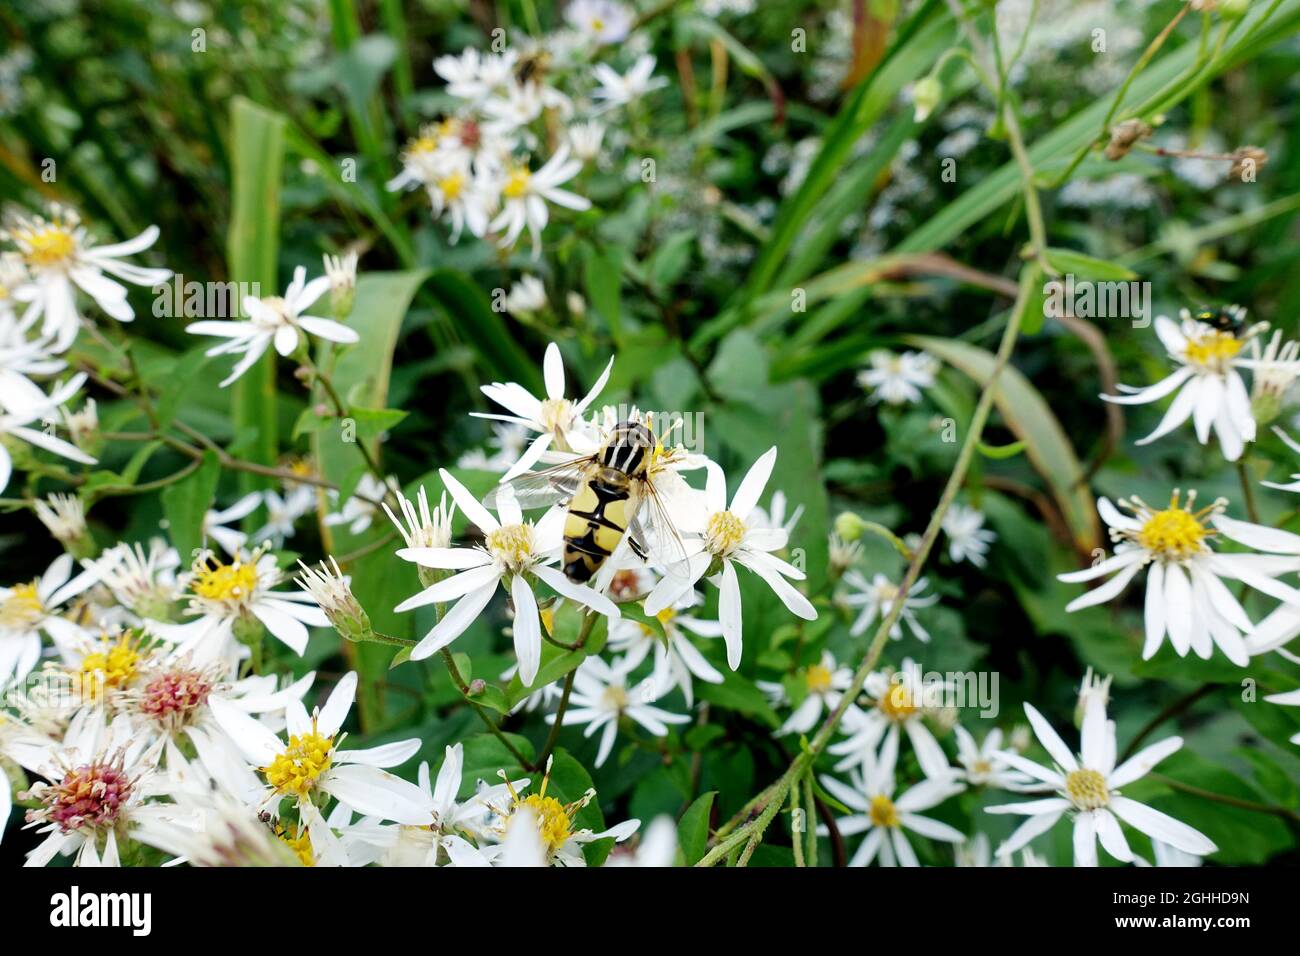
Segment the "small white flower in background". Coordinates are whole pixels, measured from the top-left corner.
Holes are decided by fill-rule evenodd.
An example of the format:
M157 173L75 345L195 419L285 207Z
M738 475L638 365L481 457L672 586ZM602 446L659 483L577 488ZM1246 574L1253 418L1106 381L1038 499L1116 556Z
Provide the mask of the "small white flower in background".
M301 807L324 795L332 796L358 812L407 825L427 825L432 818L435 807L431 796L419 787L379 768L396 766L411 758L422 746L418 737L362 750L340 750L341 729L355 699L358 675L351 671L340 680L323 707L309 716L300 701L290 698L286 706L287 742L244 711L221 699L213 699L210 704L217 721L234 740L251 766L265 777L267 785L259 804L273 812L280 799L289 796Z
M494 422L491 426L493 434L487 441L488 449L473 449L461 455L456 465L461 468L502 473L511 469L524 453L534 437L530 428L516 422Z
M56 539L66 547L73 546L87 534L84 502L74 495L52 494L46 499L37 499L34 504L34 510L38 518L51 534Z
M1300 706L1300 689L1292 691L1268 695L1263 698L1266 702L1284 706ZM1300 745L1300 731L1289 739L1291 743Z
M546 308L548 301L544 285L535 275L523 275L510 289L504 300L505 309L512 315L525 317L530 316Z
M886 741L878 757L868 759L861 770L854 770L848 784L827 775L820 776L822 784L830 794L855 813L837 820L837 828L844 837L867 833L848 865L852 867L866 867L878 857L882 866L915 867L921 865L904 831L943 842L962 844L966 836L949 825L923 815L920 811L931 809L962 790L964 786L951 779L925 779L895 798L896 785L897 737ZM819 824L818 835L828 835L829 829Z
M985 516L979 509L954 502L944 516L941 526L949 541L948 555L955 562L968 561L976 567L983 568L986 563L986 555L990 546L998 538L994 531L984 528Z
M51 356L48 344L40 341L27 341L15 330L13 341L7 342L0 335L0 411L16 414L44 411L51 402L41 387L31 380L31 376L43 376L57 374L66 367L66 362Z
M630 850L618 847L611 852L604 865L608 867L631 867L664 868L673 866L678 848L677 825L670 816L660 816L651 822L637 846Z
M971 733L959 723L954 727L958 748L958 760L961 765L960 775L969 785L994 787L1014 791L1034 784L1032 779L1010 767L1000 756L1004 737L1000 728L992 728L985 736L982 743L977 743Z
M334 343L351 344L360 341L356 331L334 320L303 313L331 288L331 279L325 275L307 282L305 267L295 268L293 279L283 297L274 296L265 298L244 297L242 305L248 319L230 320L203 320L186 326L186 332L223 338L227 340L207 350L206 355L240 354L244 355L220 384L224 388L242 375L273 345L280 356L289 356L297 349L304 334L310 334Z
M598 121L593 120L583 123L575 123L569 126L567 131L568 141L574 156L585 163L592 163L599 159L606 127Z
M97 402L92 398L86 398L80 410L76 412L70 412L66 406L60 409L65 425L74 444L80 446L95 437L99 429L99 421L97 411Z
M483 547L410 547L398 550L398 556L426 568L458 571L399 604L395 609L398 613L433 604L456 602L411 652L411 660L423 660L449 644L475 621L501 585L512 597L515 613L512 629L521 682L531 687L540 664L542 639L539 609L529 578L536 577L560 594L610 618L619 618L619 610L608 598L585 586L574 584L549 563L560 559L564 511L552 509L537 523L525 522L517 501L507 493L498 498L499 521L450 473L440 468L440 476L462 513L482 531L486 539Z
M331 308L335 318L343 319L350 314L354 300L357 279L358 253L354 250L339 256L323 255L323 267L330 284L330 298Z
M1097 866L1097 841L1117 860L1127 863L1135 859L1118 822L1124 821L1137 830L1185 852L1203 856L1217 851L1215 844L1194 828L1120 794L1120 789L1148 774L1156 765L1183 746L1181 737L1171 737L1142 749L1118 766L1115 724L1107 719L1106 707L1100 694L1088 695L1081 734L1082 751L1077 758L1038 710L1026 702L1023 707L1037 738L1056 765L1051 769L1007 750L1001 754L1003 761L1055 790L1058 796L986 808L988 812L1015 814L1029 817L998 849L999 855L1011 854L1054 826L1068 811L1074 812L1073 829L1074 865Z
M546 349L543 365L546 398L538 399L517 383L497 383L481 386L482 393L512 413L508 416L491 413L470 413L475 417L493 419L520 425L539 433L501 479L505 483L529 470L553 445L557 451L580 453L594 451L596 443L587 433L582 415L604 388L612 368L612 357L588 394L577 403L565 398L565 372L558 346L551 342Z
M421 484L417 493L417 507L399 491L395 492L404 520L399 520L389 508L386 502L382 505L384 511L400 533L408 548L449 548L451 543L452 523L455 512L455 502L448 509L446 491L442 493L439 503L435 508L430 509L425 489Z
M833 711L839 704L846 689L852 684L853 672L851 668L838 665L830 651L823 651L819 663L807 665L803 672L807 694L800 705L795 709L780 728L777 733L806 733L818 724L823 711ZM785 687L779 683L758 681L757 686L767 694L773 705L778 706L788 702Z
M1170 358L1179 364L1177 370L1155 385L1140 389L1119 385L1122 396L1101 395L1102 400L1118 404L1147 404L1179 391L1156 429L1136 444L1145 445L1169 433L1192 418L1199 443L1206 444L1212 429L1218 437L1221 449L1227 461L1237 461L1247 443L1255 440L1256 424L1252 413L1250 398L1238 369L1247 366L1241 355L1242 348L1251 337L1267 329L1267 323L1261 323L1236 335L1196 320L1184 308L1178 324L1166 316L1156 317L1154 328Z
M720 590L719 614L727 650L728 666L737 670L741 660L743 630L739 582L734 565L738 563L761 577L793 614L806 620L816 620L817 610L787 579L804 580L804 573L772 553L783 549L789 540L787 531L754 525L753 512L765 489L778 455L775 445L756 461L738 487L727 507L725 474L714 462L708 462L703 509L697 509L680 522L681 531L695 534L696 540L686 542L687 569L683 573L666 576L645 600L645 611L653 615L671 606L717 563L721 569L710 579Z
M590 656L582 663L576 672L571 694L571 707L563 714L562 725L586 724L585 736L589 737L603 729L594 766L601 767L611 752L616 739L620 720L625 717L637 724L656 737L665 737L669 732L668 724L682 724L690 721L689 715L674 714L652 705L658 691L651 680L644 681L634 688L627 688L627 673L613 668L598 656ZM547 715L547 722L553 724L556 715Z
M97 459L87 454L68 442L40 429L28 427L34 423L50 420L57 421L57 409L71 397L83 384L86 377L84 373L79 373L63 384L54 387L46 404L28 409L20 414L0 414L0 437L5 436L45 450L79 463L92 465L97 463ZM10 452L4 442L0 441L0 492L4 491L12 475L13 462Z
M251 492L225 509L211 509L206 512L202 524L202 536L205 542L210 539L220 546L228 555L236 556L248 540L248 535L243 532L227 526L248 516L262 504L263 500L261 492Z
M33 280L14 291L16 300L32 303L33 309L23 320L33 322L42 315L41 336L52 341L55 352L65 352L76 338L80 321L75 295L78 288L90 296L103 311L118 321L127 322L135 317L124 286L109 276L149 288L166 281L173 273L168 269L143 268L120 260L151 247L160 234L157 226L150 226L135 238L121 243L95 246L73 211L54 205L48 211L49 218L14 216L1 235L16 244Z
M590 200L558 187L580 173L582 161L571 159L568 144L561 144L549 160L535 172L523 164L512 165L504 173L500 187L502 210L488 226L494 232L504 231L499 244L506 248L514 246L525 228L529 230L535 259L541 254L541 233L549 221L548 203L578 211L590 209Z
M840 599L842 604L852 608L862 608L850 628L850 636L860 636L879 616L882 620L891 612L900 589L882 573L875 574L869 582L860 571L848 570L843 579L852 591ZM913 610L932 606L940 599L937 594L921 595L928 582L923 576L917 580L904 601L900 616L891 629L890 638L896 640L903 637L902 623L906 622L915 637L922 642L929 642L930 635L917 619Z
M264 547L249 554L236 554L229 563L223 563L210 551L202 552L195 561L187 581L187 592L190 597L187 613L197 619L180 624L153 623L152 628L163 637L177 645L177 655L190 654L196 663L228 658L235 650L236 625L253 625L249 618L255 618L275 637L301 657L308 642L307 626L326 627L331 624L325 613L314 605L312 594L302 591L273 591L284 579L274 555L265 552Z
M667 85L667 78L652 76L657 62L653 55L647 54L639 57L626 74L622 76L607 64L599 63L593 67L593 75L599 85L592 97L601 102L604 109L625 106L640 99L648 93Z
M662 697L678 686L683 691L688 709L693 706L693 677L712 684L724 683L725 678L694 645L688 635L712 638L720 637L722 633L720 622L703 620L681 612L703 603L693 589L671 607L660 612L657 617L663 628L663 638L648 625L626 618L613 623L609 629L608 648L623 655L615 667L620 671L631 674L653 650L653 670L647 681L653 686L655 697Z
M565 20L575 30L597 44L617 43L627 37L634 21L633 12L627 5L611 0L573 0L565 11Z
M1124 515L1105 497L1098 499L1098 509L1116 543L1114 556L1086 569L1057 576L1067 583L1087 581L1118 571L1111 580L1067 604L1067 612L1107 602L1117 596L1142 569L1147 568L1143 660L1153 657L1167 634L1172 647L1182 657L1191 649L1202 658L1210 658L1214 644L1234 663L1245 667L1250 654L1270 642L1274 627L1283 630L1287 605L1256 627L1221 578L1236 580L1283 601L1300 604L1300 592L1273 579L1277 574L1300 569L1300 536L1226 517L1224 498L1194 512L1195 492L1191 492L1183 504L1176 489L1166 509L1153 509L1136 497L1119 501L1133 516ZM1209 543L1218 535L1266 554L1224 554L1213 551ZM1300 623L1300 610L1290 612Z
M864 547L862 541L858 540L847 542L832 530L828 539L828 562L831 568L842 573L856 563L863 554ZM844 604L844 595L836 597L837 604ZM850 607L854 605L844 605Z
M66 553L56 558L42 575L33 581L0 588L0 688L27 675L39 660L42 645L41 634L46 633L57 643L71 643L84 634L79 626L62 616L62 605L84 592L98 581L95 570L87 570L75 576L73 558Z
M931 698L953 691L952 684L946 681L925 684L919 663L905 657L897 672L878 671L869 674L862 687L874 705L865 709L854 703L847 710L840 728L846 738L827 748L829 753L844 757L834 769L843 770L859 765L867 765L884 739L883 747L897 749L901 731L906 733L925 777L934 779L953 778L957 773L949 764L943 749L923 720L942 703Z
M354 492L347 500L339 511L325 516L324 523L328 526L346 525L350 533L354 535L360 534L367 530L380 513L382 501L397 486L396 479L391 477L383 481L368 472L359 481Z
M96 559L83 562L83 566L94 574L96 580L106 586L121 605L142 618L166 619L173 604L181 596L176 572L180 565L180 554L159 537L150 540L147 552L140 543L131 544L124 542L106 550Z
M886 350L874 350L869 357L871 367L858 373L857 381L863 388L871 390L871 402L882 401L892 405L899 405L921 402L922 390L933 386L939 367L938 361L925 352L907 352L896 354Z
M1251 358L1238 363L1252 370L1252 383L1251 402L1252 412L1258 420L1262 415L1264 420L1275 418L1292 387L1300 375L1300 342L1282 340L1282 333L1279 329L1273 335L1264 351L1260 351L1258 336L1250 339Z
M778 489L772 494L769 508L765 509L760 505L756 505L753 510L754 517L751 523L757 527L765 527L783 530L788 535L792 534L804 512L804 505L799 505L787 516L788 501L784 492Z

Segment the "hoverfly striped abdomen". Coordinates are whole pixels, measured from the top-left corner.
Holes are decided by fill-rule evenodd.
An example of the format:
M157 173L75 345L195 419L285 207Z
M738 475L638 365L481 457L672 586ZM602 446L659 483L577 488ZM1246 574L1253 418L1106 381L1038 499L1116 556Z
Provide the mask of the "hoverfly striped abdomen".
M649 457L654 447L654 438L649 429L639 423L625 422L615 426L597 458L599 464L593 467L570 501L564 529L565 545L562 570L570 580L581 583L591 579L619 544L634 516L637 504L633 499L632 480L646 475Z

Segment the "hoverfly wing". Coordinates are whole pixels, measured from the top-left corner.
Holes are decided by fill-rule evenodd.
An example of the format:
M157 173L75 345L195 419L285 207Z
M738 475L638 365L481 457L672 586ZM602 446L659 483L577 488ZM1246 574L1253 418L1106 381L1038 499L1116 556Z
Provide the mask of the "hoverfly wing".
M582 456L539 471L527 473L493 488L484 499L484 506L495 509L497 503L507 490L512 493L522 511L553 505L571 498L580 486L586 470L594 460L594 456Z
M686 543L652 482L646 481L644 485L643 503L639 509L634 523L643 541L651 547L651 562L659 564L665 576L679 581L684 585L690 578L690 560Z

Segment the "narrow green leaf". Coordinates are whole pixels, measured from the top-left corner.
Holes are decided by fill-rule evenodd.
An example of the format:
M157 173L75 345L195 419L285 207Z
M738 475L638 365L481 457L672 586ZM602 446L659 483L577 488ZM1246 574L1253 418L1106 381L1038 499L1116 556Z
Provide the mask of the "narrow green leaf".
M715 795L714 790L702 795L694 801L682 816L678 823L678 837L685 864L693 867L706 853L709 830L709 821Z
M210 451L205 454L202 465L192 474L185 479L164 489L161 496L164 513L169 525L169 535L173 545L181 556L182 563L186 563L194 552L203 545L202 527L204 516L213 503L221 468L219 460L214 452Z

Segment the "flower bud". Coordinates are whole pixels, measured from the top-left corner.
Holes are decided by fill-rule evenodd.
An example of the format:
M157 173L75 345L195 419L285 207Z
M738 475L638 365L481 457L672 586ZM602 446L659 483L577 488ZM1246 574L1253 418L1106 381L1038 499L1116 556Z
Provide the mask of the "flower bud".
M924 122L939 104L943 95L943 86L935 75L929 75L915 82L912 92L912 98L914 106L914 116L916 123Z
M855 513L847 511L837 516L834 523L834 532L843 543L850 543L859 539L866 527L865 522Z

